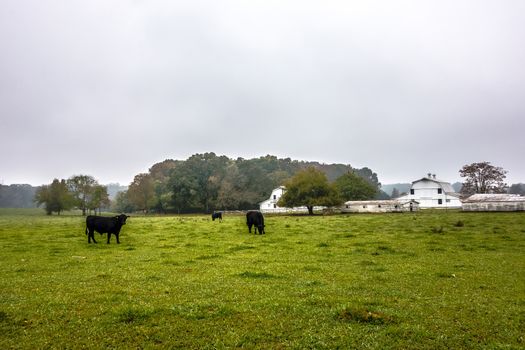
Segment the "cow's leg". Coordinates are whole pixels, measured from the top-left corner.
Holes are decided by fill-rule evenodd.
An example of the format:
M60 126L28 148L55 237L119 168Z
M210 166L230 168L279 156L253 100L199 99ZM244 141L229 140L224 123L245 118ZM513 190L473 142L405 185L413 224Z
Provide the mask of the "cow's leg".
M110 240L111 234L112 233L108 232L107 240L107 244L110 244Z
M88 243L92 243L90 241L91 238L93 241L93 243L97 243L95 239L94 230L95 229L90 229L88 235Z
M117 244L120 244L119 237L119 233L117 233L115 234L116 238Z
M251 233L251 231L252 225L248 224L249 233Z

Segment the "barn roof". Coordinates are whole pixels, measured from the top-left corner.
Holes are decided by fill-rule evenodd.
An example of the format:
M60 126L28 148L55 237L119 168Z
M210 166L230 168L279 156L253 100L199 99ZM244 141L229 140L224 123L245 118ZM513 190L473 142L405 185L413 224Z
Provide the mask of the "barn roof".
M471 203L492 202L525 202L525 196L522 196L514 194L475 194L462 201L465 203Z
M451 194L455 193L455 191L450 183L433 177L423 177L423 178L416 180L412 182L412 185L417 182L424 181L429 181L434 182L440 185L440 186L447 194Z

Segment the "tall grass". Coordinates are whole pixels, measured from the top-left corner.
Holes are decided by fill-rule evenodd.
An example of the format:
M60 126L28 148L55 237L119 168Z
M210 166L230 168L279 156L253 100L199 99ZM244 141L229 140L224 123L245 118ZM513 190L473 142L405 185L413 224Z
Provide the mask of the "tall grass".
M401 349L444 348L521 348L525 346L525 215L518 213L423 212L415 214L349 215L337 216L266 216L266 235L249 235L242 216L228 216L220 223L205 216L131 217L121 231L121 244L87 244L83 217L70 215L46 216L0 211L0 348L261 348L327 348L397 348Z

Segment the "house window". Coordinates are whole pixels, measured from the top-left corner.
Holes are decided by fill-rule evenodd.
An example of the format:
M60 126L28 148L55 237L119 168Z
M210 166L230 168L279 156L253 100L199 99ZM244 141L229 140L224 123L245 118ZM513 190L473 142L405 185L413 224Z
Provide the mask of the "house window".
M452 201L450 199L446 199L446 202L449 203Z
M363 208L367 208L367 206L365 205L363 205Z
M440 188L437 189L438 193L438 194L442 194L442 189Z
M381 208L381 206L382 205L378 204L378 208Z
M410 189L410 194L412 195L416 194L415 193L414 189Z
M273 195L273 199L276 200L276 195Z
M277 207L275 203L274 206L275 209Z
M442 199L438 199L438 205L442 205L443 202Z

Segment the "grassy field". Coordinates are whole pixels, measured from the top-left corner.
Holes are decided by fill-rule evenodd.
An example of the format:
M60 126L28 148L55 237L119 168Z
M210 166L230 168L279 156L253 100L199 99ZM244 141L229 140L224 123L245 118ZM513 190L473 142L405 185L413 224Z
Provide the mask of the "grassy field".
M521 213L422 212L413 214L306 216L266 216L266 236L249 235L242 216L226 216L222 223L211 221L207 216L131 217L122 229L120 246L113 237L110 246L97 233L99 244L87 244L84 219L79 216L45 216L39 211L0 210L0 349L83 348L284 349L386 348L417 349L525 348L525 215Z

